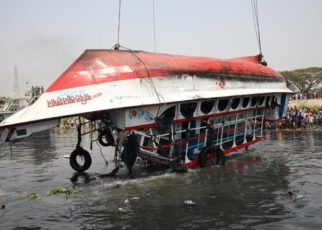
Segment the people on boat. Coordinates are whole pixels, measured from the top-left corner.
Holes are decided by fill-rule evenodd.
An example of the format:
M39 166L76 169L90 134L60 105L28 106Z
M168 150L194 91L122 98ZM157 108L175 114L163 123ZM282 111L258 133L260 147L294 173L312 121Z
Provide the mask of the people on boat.
M31 90L31 94L32 98L37 97L38 97L44 93L44 87L42 86L32 86Z

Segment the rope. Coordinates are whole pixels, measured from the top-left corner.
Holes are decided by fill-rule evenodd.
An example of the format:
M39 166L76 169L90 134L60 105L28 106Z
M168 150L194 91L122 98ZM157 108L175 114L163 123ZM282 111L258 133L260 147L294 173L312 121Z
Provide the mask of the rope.
M148 67L145 63L139 56L134 53L132 49L127 48L118 44L114 46L114 49L118 48L116 49L122 48L126 50L129 50L131 53L133 55L143 64L146 70L148 75L148 79L144 78L145 79L146 79L148 83L152 86L152 88L156 95L159 102L159 107L156 116L157 118L159 115L159 113L161 108L161 104L166 105L166 102L161 103L163 102L161 100L162 98L164 102L165 100L161 94L159 94L157 90L153 80L151 76L150 71Z
M154 36L154 51L155 53L157 48L156 43L156 31L155 16L155 6L154 2L155 4L154 0L153 1L153 22Z
M119 8L118 21L118 25L117 40L117 44L115 45L115 49L118 49L119 47L120 42L119 44L120 36L120 30L121 16L121 0L119 0Z
M152 87L154 90L157 96L158 100L160 104L162 103L160 97L161 97L163 96L158 93L154 83L151 76L149 68L147 66L143 60L136 55L135 55L139 61L143 64L148 74L149 79L151 83Z
M258 11L257 0L251 0L252 8L253 18L255 30L256 35L258 42L259 49L260 55L262 55L262 51L261 40L260 33L259 20Z
M108 166L108 162L104 156L102 152L102 150L97 140L96 143L99 148L100 152L100 153L105 163L105 166Z
M132 55L134 55L144 66L148 74L148 81L152 87L156 95L159 102L159 106L156 117L158 117L160 111L161 103L162 105L161 98L165 101L161 94L159 94L151 77L150 71L149 70L147 66L131 49L121 46L119 41L120 37L120 32L121 14L121 0L119 0L119 5L118 24L117 43L112 47L113 49L118 50L121 48L131 51ZM153 1L153 18L154 36L154 50L156 53L156 43L155 16L155 9L154 0ZM164 105L166 104L165 102Z
M134 54L137 58L144 66L148 74L148 77L149 81L148 81L152 87L156 95L159 102L159 105L158 110L156 116L157 118L159 115L159 114L161 106L162 103L161 98L165 101L165 100L161 94L159 94L155 86L154 82L152 78L149 70L146 64L145 63L145 62L132 52L132 54ZM164 101L164 106L166 103Z

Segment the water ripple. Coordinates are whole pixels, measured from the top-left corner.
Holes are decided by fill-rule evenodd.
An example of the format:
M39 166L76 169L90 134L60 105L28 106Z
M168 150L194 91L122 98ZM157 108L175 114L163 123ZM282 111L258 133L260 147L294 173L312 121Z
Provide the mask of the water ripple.
M120 178L102 178L98 176L113 170L112 156L108 155L111 149L101 149L110 162L107 166L103 163L100 151L95 143L91 152L93 159L93 165L86 174L75 174L69 166L69 160L63 157L71 153L76 145L75 130L65 130L57 129L21 141L12 146L6 145L0 146L0 205L6 205L0 212L0 229L173 229L265 229L269 228L286 229L320 229L322 222L319 218L322 214L322 202L320 198L322 189L322 131L306 132L286 132L266 131L265 140L253 146L247 151L242 150L227 159L227 165L223 167L210 166L202 169L197 168L183 174L170 173L166 170L156 170L152 171L137 164L134 169L136 177L132 179L126 178L126 169L122 167ZM70 195L49 196L49 191L55 187L66 187L83 190L82 192ZM29 200L27 192L36 192L40 198L36 200ZM84 148L89 149L89 139L84 137L83 142ZM184 200L193 200L195 206L186 206Z

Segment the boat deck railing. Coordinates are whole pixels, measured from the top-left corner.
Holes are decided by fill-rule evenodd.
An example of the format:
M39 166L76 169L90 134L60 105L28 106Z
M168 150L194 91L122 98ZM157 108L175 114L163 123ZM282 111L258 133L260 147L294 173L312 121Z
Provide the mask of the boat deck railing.
M193 127L197 121L189 121L187 128L176 130L177 125L171 124L170 129L162 133L158 133L155 128L149 128L148 130L140 131L138 130L134 131L140 138L140 149L142 153L157 156L167 157L170 159L183 152L190 158L194 158L199 152L209 144L217 146L224 150L238 146L262 137L263 132L264 110L255 110L252 115L250 115L243 113L237 113L234 120L224 121L225 118L221 119L221 122L212 125L210 118L206 124Z

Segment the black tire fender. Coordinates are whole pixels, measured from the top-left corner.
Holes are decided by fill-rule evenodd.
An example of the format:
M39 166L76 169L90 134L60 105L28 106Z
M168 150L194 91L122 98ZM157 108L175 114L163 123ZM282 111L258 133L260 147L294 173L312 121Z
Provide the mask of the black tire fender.
M79 172L83 172L87 170L91 165L92 161L91 157L88 151L84 150L82 147L78 147L71 153L70 158L70 165L75 171ZM82 165L78 163L77 158L78 157L82 157L84 162Z
M223 150L218 146L210 146L212 147L207 147L201 150L199 154L199 163L200 167L206 167L208 164L207 160L208 156L208 155L212 155L215 157L216 161L216 165L218 164L222 166L226 165L225 164L225 154Z
M110 131L109 129L105 129L107 130L100 131L97 140L98 138L98 142L103 146L105 146L105 147L114 145L114 140L113 136Z

